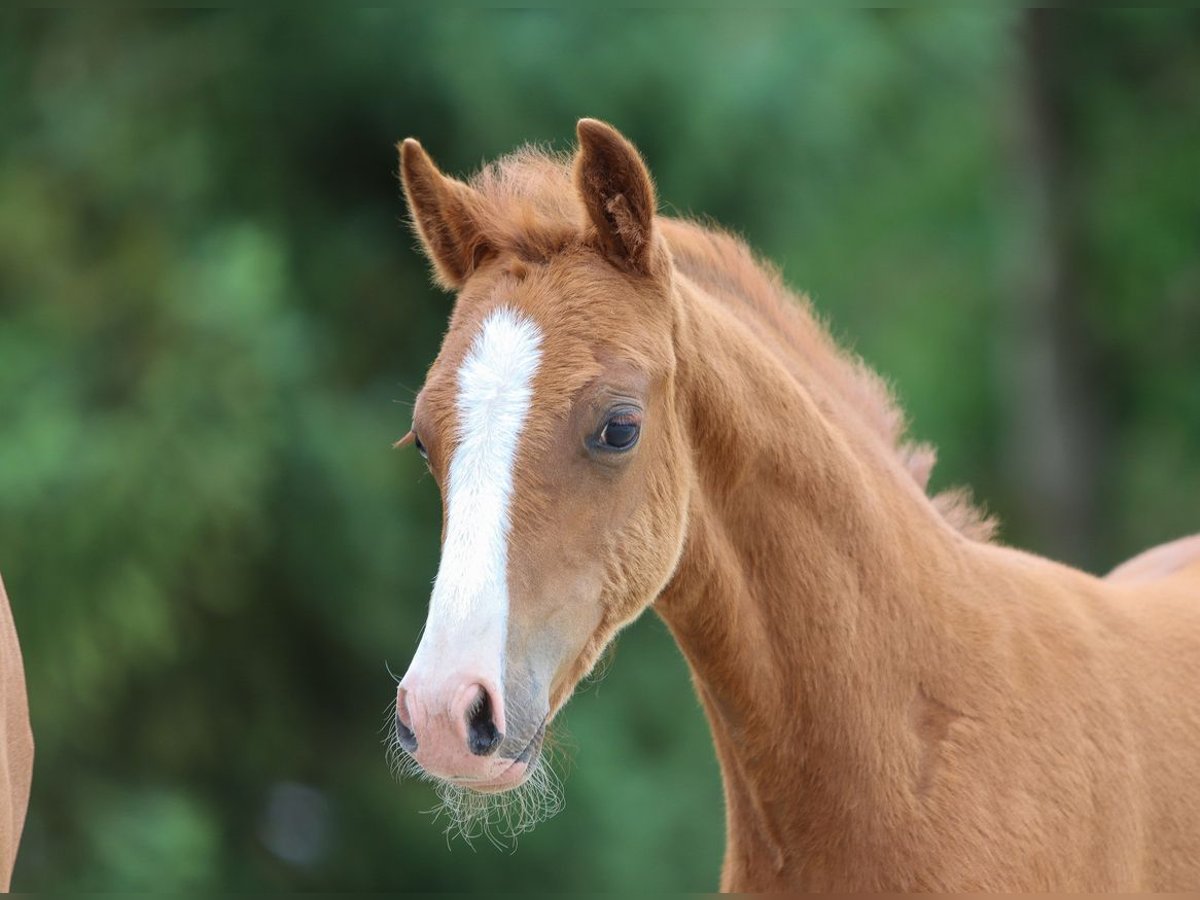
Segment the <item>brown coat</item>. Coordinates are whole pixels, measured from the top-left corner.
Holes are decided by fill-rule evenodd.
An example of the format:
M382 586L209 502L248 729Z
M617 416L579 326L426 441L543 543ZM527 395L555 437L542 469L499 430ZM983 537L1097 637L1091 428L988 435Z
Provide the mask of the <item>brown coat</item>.
M33 739L30 724L22 657L6 593L0 580L0 726L3 730L0 740L0 889L7 891L24 822L31 784L33 757Z

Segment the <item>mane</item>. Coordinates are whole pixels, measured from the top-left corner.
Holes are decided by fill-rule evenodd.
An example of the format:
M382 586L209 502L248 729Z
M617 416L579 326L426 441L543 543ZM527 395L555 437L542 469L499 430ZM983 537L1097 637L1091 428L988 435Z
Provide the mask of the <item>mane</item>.
M906 439L907 419L888 384L858 357L837 344L805 295L790 291L774 265L757 257L743 240L712 224L661 216L656 218L679 272L732 307L746 310L775 336L777 342L800 354L841 402L842 414L883 447L925 492L937 457L933 445ZM542 262L583 240L587 216L573 185L570 158L530 145L487 164L469 180L476 193L475 214L492 245L528 261ZM997 522L973 504L967 488L952 488L929 497L934 507L949 524L969 538L986 542L994 536Z

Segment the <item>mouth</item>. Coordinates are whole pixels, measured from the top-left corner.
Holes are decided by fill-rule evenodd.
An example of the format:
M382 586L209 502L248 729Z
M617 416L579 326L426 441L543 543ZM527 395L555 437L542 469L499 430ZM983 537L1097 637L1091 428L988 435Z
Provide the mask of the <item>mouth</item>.
M456 785L480 793L501 793L514 789L523 783L540 751L545 738L546 724L544 720L529 742L504 770L492 777L479 779L466 776L452 776L446 780Z

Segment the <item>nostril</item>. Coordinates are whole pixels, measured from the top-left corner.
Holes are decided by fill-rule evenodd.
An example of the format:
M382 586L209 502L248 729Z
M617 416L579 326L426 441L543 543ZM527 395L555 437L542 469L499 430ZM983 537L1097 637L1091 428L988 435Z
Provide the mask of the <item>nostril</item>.
M469 708L466 716L467 722L468 747L473 754L479 756L488 756L497 749L503 737L495 725L490 694L480 685L476 700Z
M395 730L397 741L404 750L409 753L415 753L418 747L418 743L414 732L411 726L411 717L407 708L406 692L401 689L398 693L396 711Z
M402 749L409 753L416 753L418 745L415 735L404 723L398 713L396 719L395 728L396 738Z

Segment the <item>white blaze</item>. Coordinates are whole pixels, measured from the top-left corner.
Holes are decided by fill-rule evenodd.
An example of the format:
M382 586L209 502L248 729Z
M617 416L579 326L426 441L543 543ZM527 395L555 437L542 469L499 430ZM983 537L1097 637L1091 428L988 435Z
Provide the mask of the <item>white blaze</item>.
M446 496L446 534L425 630L411 669L432 682L456 673L487 677L499 690L509 608L507 572L508 540L516 454L533 395L533 382L540 358L541 331L532 320L507 307L488 314L458 372L457 443L450 460Z

